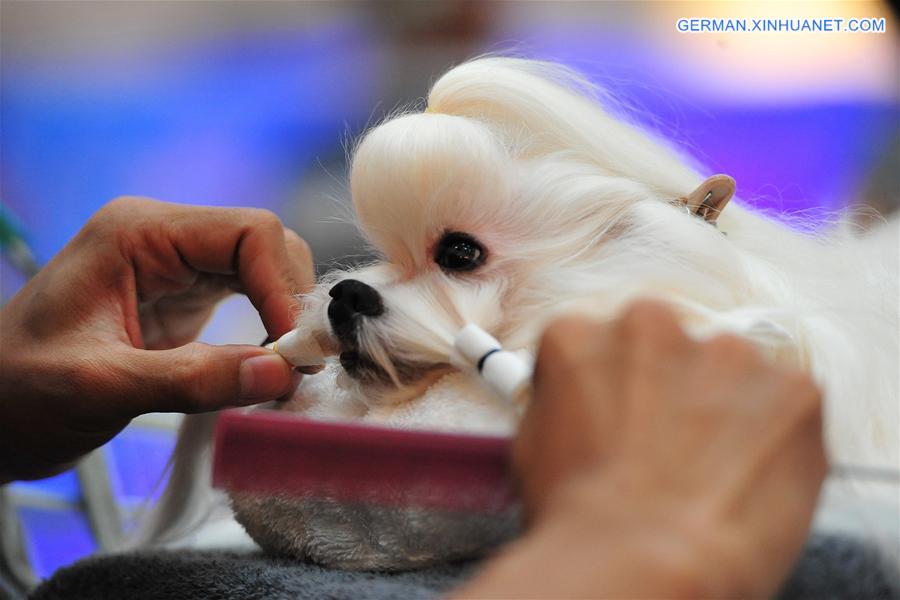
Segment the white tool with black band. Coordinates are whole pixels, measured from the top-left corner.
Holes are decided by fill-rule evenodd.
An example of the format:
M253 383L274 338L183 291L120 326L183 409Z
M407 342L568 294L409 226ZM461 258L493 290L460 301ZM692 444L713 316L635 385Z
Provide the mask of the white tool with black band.
M501 397L510 402L516 402L531 382L532 366L518 354L504 350L499 341L475 324L467 324L457 335L453 343L457 354L451 360L457 368L475 368L488 385Z

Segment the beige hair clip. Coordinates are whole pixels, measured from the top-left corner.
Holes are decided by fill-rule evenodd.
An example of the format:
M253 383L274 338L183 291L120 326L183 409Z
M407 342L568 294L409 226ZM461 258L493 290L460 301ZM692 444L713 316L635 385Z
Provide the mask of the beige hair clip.
M699 216L715 226L717 219L736 191L736 184L734 179L728 175L718 174L708 178L686 197L679 198L679 200L691 214Z

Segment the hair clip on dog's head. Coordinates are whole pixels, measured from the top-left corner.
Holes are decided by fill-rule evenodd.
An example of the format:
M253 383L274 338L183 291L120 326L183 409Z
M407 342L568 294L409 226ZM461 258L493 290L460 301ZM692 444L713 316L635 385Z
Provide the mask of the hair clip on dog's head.
M678 198L689 212L702 218L707 222L715 226L719 216L733 196L736 190L736 184L734 179L728 175L718 174L708 178L686 197Z

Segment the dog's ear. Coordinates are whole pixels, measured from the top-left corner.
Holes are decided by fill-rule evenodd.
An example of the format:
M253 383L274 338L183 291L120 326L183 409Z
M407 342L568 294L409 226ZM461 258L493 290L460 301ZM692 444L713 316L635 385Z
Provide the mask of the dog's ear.
M736 187L735 181L731 176L719 174L709 177L696 189L687 196L679 199L688 209L691 213L701 217L711 224L715 224L716 220L735 193Z

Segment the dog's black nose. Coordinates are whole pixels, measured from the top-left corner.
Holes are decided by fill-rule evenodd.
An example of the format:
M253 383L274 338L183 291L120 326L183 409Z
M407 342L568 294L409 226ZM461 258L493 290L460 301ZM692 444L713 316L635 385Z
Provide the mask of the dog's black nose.
M339 282L330 289L329 294L332 299L328 307L328 316L335 333L341 338L354 334L356 318L361 315L371 317L379 316L385 311L380 294L372 287L358 280L348 279Z

